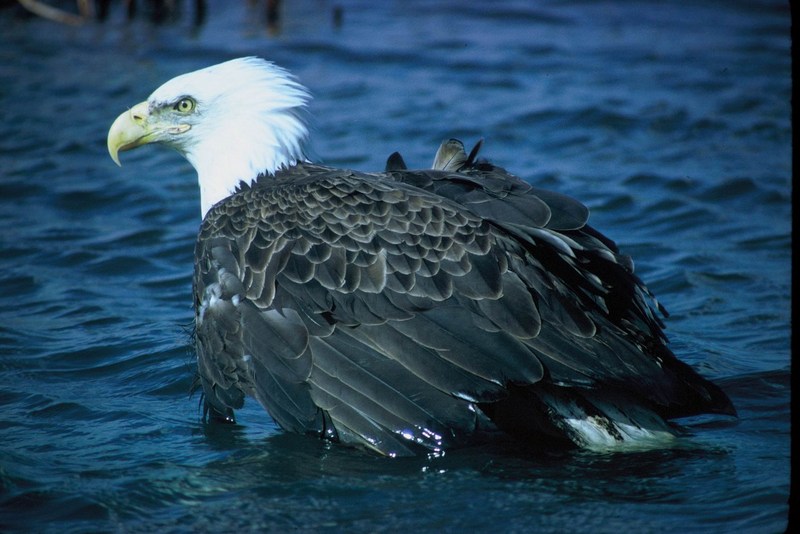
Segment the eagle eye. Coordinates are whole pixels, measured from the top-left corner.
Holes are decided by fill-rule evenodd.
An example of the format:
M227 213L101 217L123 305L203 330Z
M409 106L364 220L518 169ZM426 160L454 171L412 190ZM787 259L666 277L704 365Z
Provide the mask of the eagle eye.
M184 114L188 114L194 110L196 104L194 100L188 97L184 97L177 101L173 107L174 110Z

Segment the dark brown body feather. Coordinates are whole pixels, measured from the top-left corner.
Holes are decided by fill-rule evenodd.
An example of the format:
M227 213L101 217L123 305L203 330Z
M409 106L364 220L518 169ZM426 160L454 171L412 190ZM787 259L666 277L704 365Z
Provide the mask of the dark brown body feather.
M728 398L718 388L676 359L666 346L654 300L612 242L587 225L588 209L571 198L531 187L500 168L462 158L443 157L442 170L407 171L401 163L384 173L358 173L309 164L299 164L249 186L212 208L203 222L196 248L195 296L199 374L209 409L230 418L248 394L258 399L280 426L289 431L314 433L347 443L363 445L388 455L408 455L471 443L504 432L535 441L563 439L580 444L582 438L560 419L560 407L568 405L590 415L614 418L602 407L611 404L639 425L663 425L662 420L705 412L734 413Z

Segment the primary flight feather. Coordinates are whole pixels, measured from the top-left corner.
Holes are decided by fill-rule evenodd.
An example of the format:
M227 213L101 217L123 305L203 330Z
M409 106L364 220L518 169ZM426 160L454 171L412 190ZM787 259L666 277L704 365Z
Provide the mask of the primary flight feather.
M194 295L198 373L208 415L232 421L248 395L257 399L282 428L368 448L389 456L436 452L509 435L536 445L558 443L599 449L665 443L676 433L669 420L704 413L736 413L724 392L677 359L667 347L659 314L663 311L612 241L587 224L588 209L568 196L535 188L499 167L478 160L454 139L442 144L430 169L409 171L399 154L391 156L384 172L363 172L328 167L308 162L306 108L310 95L288 72L267 61L252 57L233 60L174 78L116 119L107 136L110 155L119 164L118 152L151 143L166 144L181 153L197 169L203 219L195 249Z

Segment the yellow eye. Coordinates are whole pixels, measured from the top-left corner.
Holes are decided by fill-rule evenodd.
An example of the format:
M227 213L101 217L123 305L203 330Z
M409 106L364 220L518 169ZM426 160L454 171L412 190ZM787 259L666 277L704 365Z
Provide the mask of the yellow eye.
M190 98L183 98L177 102L173 107L174 110L184 114L189 113L193 111L195 107L195 101Z

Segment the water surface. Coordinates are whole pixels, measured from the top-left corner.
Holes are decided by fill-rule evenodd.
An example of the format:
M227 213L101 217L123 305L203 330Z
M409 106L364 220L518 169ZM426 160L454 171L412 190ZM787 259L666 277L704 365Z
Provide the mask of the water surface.
M786 525L789 484L791 165L789 14L784 2L545 2L301 1L285 2L279 32L268 32L246 2L210 2L205 25L193 27L191 1L180 19L154 24L143 17L129 23L117 4L105 23L73 28L0 10L0 531L356 530L448 530L537 532L782 532ZM434 459L389 460L281 432L255 403L248 404L235 427L204 427L195 396L188 395L193 376L191 284L193 242L199 223L199 197L192 169L175 154L150 147L124 154L121 170L106 155L105 136L112 119L174 75L242 55L261 55L290 69L313 91L314 147L321 161L366 170L382 168L388 154L399 149L411 166L428 166L441 139L486 140L483 154L533 183L578 197L592 209L592 222L635 258L637 270L671 312L667 330L674 352L726 389L741 414L737 424L696 424L691 438L676 449L622 454L574 452L530 453L521 448L462 450ZM334 24L334 8L341 7L341 24Z

